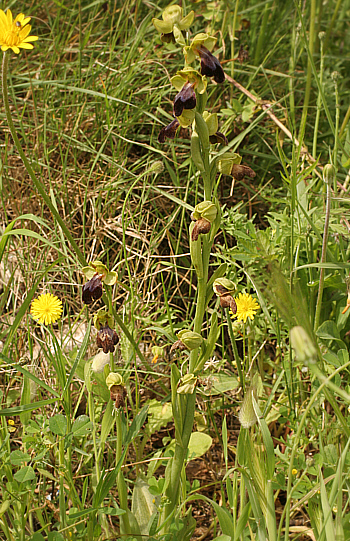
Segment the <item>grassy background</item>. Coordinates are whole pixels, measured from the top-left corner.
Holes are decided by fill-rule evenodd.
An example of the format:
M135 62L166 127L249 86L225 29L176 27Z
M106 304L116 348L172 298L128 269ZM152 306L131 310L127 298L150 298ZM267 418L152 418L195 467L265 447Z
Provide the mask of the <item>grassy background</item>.
M102 2L38 2L20 7L32 17L33 34L40 36L33 51L10 57L10 100L15 125L26 155L88 261L97 258L118 272L118 287L113 290L115 306L134 340L123 340L119 358L126 363L133 414L149 398L167 398L163 387L168 385L169 359L160 360L153 373L132 371L136 342L150 363L152 346L171 344L175 331L188 326L193 319L196 284L190 261L188 240L189 208L202 199L203 186L190 160L189 130L182 128L175 141L160 146L157 139L160 128L170 121L174 94L169 78L183 65L180 47L162 44L150 20L160 16L167 2ZM226 134L230 145L256 173L254 181L245 179L232 185L232 177L219 178L217 194L224 211L222 231L217 237L211 265L227 262L230 276L238 285L238 291L247 290L257 295L262 308L251 329L248 341L264 386L261 396L277 448L292 451L301 416L320 383L317 377L291 361L288 331L295 323L314 329L326 196L321 170L331 159L337 167L337 183L333 184L326 275L319 329L315 328L326 376L347 361L349 343L347 315L341 313L346 303L349 250L349 133L347 113L349 105L350 1L305 2L252 0L245 2L182 3L185 10L197 12L192 32L207 31L217 36L216 50L225 71L258 99L256 104L229 82L209 88L209 107L219 114L220 130ZM1 232L13 219L21 233L11 235L1 251L0 338L2 342L1 386L3 408L48 397L36 387L23 393L23 375L9 365L23 364L54 389L57 384L46 336L28 315L29 300L41 292L52 292L64 300L64 317L56 332L68 367L83 339L88 323L81 301L82 272L80 263L44 204L39 198L11 140L4 111L0 110L1 134ZM298 517L307 528L317 503L310 503L321 482L316 467L309 475L305 459L321 455L324 477L335 474L335 466L350 431L346 398L335 391L331 397L322 394L305 422L295 466L303 480L292 501L306 497ZM233 412L228 422L232 432L230 462L235 461L237 416L242 395L222 394L220 400L211 399L205 388L198 407L206 420L208 433L216 436L221 450L224 411ZM7 423L3 417L4 465L13 450L33 448L39 454L39 433L30 441L23 417L14 414L17 432L6 441ZM285 505L290 455L286 450L277 465L280 516ZM225 325L216 356L221 369L232 375L234 360ZM54 504L42 518L29 512L23 530L32 535L35 530L58 519ZM87 412L82 371L72 384L72 412ZM82 459L84 475L92 475L94 457L90 435L85 443L87 458L72 450L74 466ZM273 103L273 113L300 143L295 145L263 110L264 103ZM40 425L57 412L52 405L31 414ZM45 461L57 482L57 458L47 445ZM344 517L349 513L346 462L341 503ZM217 479L223 478L222 451L218 451L212 467ZM208 539L215 537L210 511L203 518L203 527ZM347 368L333 381L347 391L349 384ZM110 468L116 455L112 439L103 465ZM209 495L218 501L227 488L217 483ZM31 501L45 503L46 483ZM241 47L250 55L242 65L236 57ZM104 400L96 403L96 422L99 426ZM87 346L86 359L97 353L93 340ZM11 491L4 480L0 486L5 501ZM16 532L16 511L9 517L10 530ZM338 71L338 108L332 73ZM311 520L315 537L321 540L323 533ZM162 161L164 172L156 173L152 164ZM319 31L324 33L322 69ZM45 431L49 446L56 439ZM90 485L86 502L91 502L93 491Z

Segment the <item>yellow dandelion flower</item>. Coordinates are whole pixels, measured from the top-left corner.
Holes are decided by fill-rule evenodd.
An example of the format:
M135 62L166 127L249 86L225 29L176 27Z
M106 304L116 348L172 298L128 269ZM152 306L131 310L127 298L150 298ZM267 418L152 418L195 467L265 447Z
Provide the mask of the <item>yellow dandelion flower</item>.
M58 297L49 293L47 294L43 294L33 301L31 307L31 314L35 320L42 324L49 324L53 323L59 319L63 311L62 302Z
M292 475L295 475L293 476L297 475L298 471L297 469L293 468L292 471Z
M246 323L248 317L253 320L255 315L257 311L260 307L257 301L249 294L244 293L240 293L236 299L235 297L236 306L237 304L237 309L236 314L232 317L236 317L238 321L242 321Z
M16 430L15 424L14 420L10 419L7 421L8 425L8 431L11 433L15 432Z
M31 42L38 40L38 36L29 36L31 29L31 25L28 24L31 19L30 17L25 17L24 13L20 13L14 20L10 9L7 9L6 13L0 9L0 42L1 50L5 52L10 49L17 54L20 52L20 48L27 49L33 49L33 46Z

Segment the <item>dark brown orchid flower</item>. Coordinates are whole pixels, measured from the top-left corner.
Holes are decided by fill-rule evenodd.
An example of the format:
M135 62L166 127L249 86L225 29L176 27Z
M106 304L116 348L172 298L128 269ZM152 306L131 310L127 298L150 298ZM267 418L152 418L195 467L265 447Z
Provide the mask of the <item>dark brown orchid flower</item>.
M232 167L231 173L234 178L239 181L243 179L245 175L246 176L253 178L257 175L256 174L250 167L243 165L234 164Z
M87 304L91 304L93 301L98 299L102 297L103 291L101 277L97 272L89 281L84 284L82 291L82 299L83 303Z
M223 83L225 79L225 74L221 65L219 61L207 48L201 45L196 49L201 59L201 74L210 77L214 78L215 82L219 83Z
M220 132L216 132L215 134L209 136L210 143L214 144L218 143L222 143L223 144L228 145L228 141L225 135Z
M180 124L176 117L170 124L162 128L159 133L158 137L158 141L159 143L163 143L165 142L166 138L173 139L175 138L176 132Z
M112 352L113 354L115 347L119 340L118 336L115 330L110 328L107 324L106 326L102 326L98 332L96 341L98 347L103 349L104 353Z
M173 113L175 117L180 117L184 109L194 109L196 106L196 96L195 92L191 83L187 82L183 87L179 93L175 96L173 108Z
M199 237L199 234L208 234L211 228L211 222L208 220L204 218L199 218L195 223L192 232L191 237L192 241L197 241Z
M237 306L235 301L230 291L220 284L216 284L215 287L215 292L219 298L220 300L220 304L222 308L231 308L233 314L236 314L237 310Z

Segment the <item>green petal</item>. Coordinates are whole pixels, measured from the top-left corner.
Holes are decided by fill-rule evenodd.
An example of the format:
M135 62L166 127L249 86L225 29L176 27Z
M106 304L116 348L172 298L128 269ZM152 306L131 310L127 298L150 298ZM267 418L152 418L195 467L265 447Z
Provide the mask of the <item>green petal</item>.
M180 91L183 87L187 80L187 79L178 74L171 78L171 82L173 86L174 86L176 90Z
M180 21L179 26L180 30L187 30L191 25L194 19L194 11L191 11L189 14Z

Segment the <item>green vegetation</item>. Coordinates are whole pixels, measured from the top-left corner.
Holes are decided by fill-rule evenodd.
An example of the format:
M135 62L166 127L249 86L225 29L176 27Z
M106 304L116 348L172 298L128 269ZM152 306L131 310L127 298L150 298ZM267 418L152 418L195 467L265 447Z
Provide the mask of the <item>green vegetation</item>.
M297 540L344 541L350 539L350 368L349 349L350 279L349 204L350 157L349 54L350 1L237 0L158 5L137 0L88 2L81 0L70 5L56 1L20 7L31 20L34 50L16 50L16 45L26 45L24 16L11 21L0 13L0 45L11 48L2 54L0 257L0 540L60 541L71 539L267 541Z

